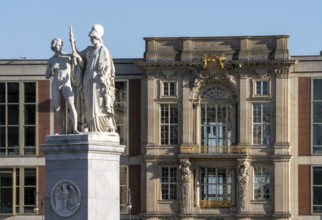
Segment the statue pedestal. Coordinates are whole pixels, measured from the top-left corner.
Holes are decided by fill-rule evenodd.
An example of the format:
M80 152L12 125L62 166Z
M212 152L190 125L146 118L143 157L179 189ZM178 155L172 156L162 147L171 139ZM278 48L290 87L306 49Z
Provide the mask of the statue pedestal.
M40 146L45 155L46 165L45 188L45 219L48 220L111 220L120 219L120 210L119 173L120 155L124 150L125 146L119 145L119 135L116 133L99 133L89 133L74 135L61 135L47 136L44 144Z

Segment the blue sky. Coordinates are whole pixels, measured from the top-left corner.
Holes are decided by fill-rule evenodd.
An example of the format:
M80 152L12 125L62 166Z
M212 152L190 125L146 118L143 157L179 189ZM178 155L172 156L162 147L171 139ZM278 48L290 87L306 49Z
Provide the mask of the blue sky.
M65 44L63 50L68 53L71 51L68 37L69 25L73 25L74 34L76 39L77 48L81 50L90 44L88 34L93 24L99 23L105 27L104 42L111 52L114 58L142 58L145 47L144 37L166 37L241 36L264 35L290 35L289 42L290 55L318 55L322 49L322 0L316 0L220 0L115 0L111 1L105 0L93 0L89 1L81 0L1 0L0 26L1 28L0 59L18 59L23 56L29 59L46 59L53 55L50 46L51 40L56 37L62 38Z

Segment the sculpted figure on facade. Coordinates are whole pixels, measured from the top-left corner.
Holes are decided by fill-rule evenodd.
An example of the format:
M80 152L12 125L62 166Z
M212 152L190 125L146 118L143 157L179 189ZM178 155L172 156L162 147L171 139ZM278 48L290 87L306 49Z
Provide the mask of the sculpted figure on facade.
M65 132L63 126L63 117L61 109L62 103L61 96L63 96L66 101L69 111L69 115L70 121L72 125L72 133L76 134L79 133L77 129L77 114L74 103L74 94L72 89L71 80L71 62L72 58L71 55L65 54L62 52L63 42L60 38L54 38L51 43L51 48L54 52L54 55L48 60L47 67L45 75L47 79L53 77L51 88L52 96L51 102L58 119L58 124L59 134L64 134Z
M238 186L239 204L239 208L240 212L245 209L245 201L247 190L247 185L249 177L249 167L250 165L248 161L246 160L241 160L243 161L239 161L237 170L238 178Z
M181 203L182 213L188 213L190 210L190 208L192 200L192 195L190 190L192 181L192 173L190 169L190 167L191 163L187 160L183 160L185 161L182 161L180 167L179 167L181 175L182 191L181 195L182 193Z
M81 110L85 117L85 121L89 131L96 132L115 132L116 128L114 113L114 101L115 97L114 93L115 89L115 67L109 50L104 46L102 37L104 33L104 29L102 25L96 24L92 28L88 35L92 44L82 51L78 52L76 49L75 42L72 32L70 32L70 39L73 51L73 56L76 61L77 68L82 70L83 73L76 73L83 75L81 84L82 88L81 90L84 101L84 109Z

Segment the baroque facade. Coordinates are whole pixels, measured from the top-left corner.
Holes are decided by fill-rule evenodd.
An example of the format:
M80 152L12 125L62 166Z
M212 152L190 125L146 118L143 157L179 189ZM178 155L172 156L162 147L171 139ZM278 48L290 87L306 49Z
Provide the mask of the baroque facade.
M266 36L207 37L171 38L145 38L146 50L143 59L115 59L116 73L116 97L115 106L116 122L122 144L126 145L126 151L121 157L120 179L121 205L121 219L186 219L320 219L322 214L322 114L322 56L290 56L288 48L288 35ZM44 77L47 60L0 60L0 67L0 177L0 215L0 219L38 219L43 214L44 170L45 162L39 147L47 134L56 134L58 129L50 104L50 83Z

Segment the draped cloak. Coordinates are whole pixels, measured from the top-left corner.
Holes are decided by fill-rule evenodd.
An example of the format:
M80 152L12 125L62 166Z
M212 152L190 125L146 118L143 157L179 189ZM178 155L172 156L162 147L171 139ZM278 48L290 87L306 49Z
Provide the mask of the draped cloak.
M86 66L85 72L83 78L83 94L85 102L85 118L90 132L91 131L106 132L115 131L115 127L114 108L113 108L115 96L114 94L115 88L115 69L112 58L107 48L103 44L101 47L95 48L92 46L87 47L84 51L83 50L80 54L83 58L85 62ZM103 68L99 71L99 63Z

